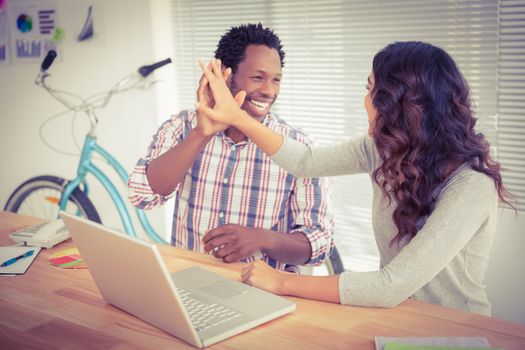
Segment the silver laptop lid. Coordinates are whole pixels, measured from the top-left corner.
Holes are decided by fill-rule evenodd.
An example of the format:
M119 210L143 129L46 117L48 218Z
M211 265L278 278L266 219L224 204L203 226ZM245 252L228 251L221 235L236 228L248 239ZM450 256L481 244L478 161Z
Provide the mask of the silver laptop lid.
M94 280L104 299L109 303L197 347L203 347L202 343L189 318L176 292L175 287L169 274L155 245L128 236L93 222L78 218L62 211L60 214L89 269Z

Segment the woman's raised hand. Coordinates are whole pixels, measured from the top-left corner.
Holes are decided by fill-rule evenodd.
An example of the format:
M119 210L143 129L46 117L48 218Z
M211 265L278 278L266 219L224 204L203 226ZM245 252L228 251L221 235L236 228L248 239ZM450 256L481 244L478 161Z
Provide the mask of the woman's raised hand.
M202 135L206 137L210 137L228 128L230 124L218 122L210 118L204 113L198 110L198 106L201 105L207 106L211 108L215 107L215 101L212 93L207 79L203 73L201 77L199 82L199 86L197 90L197 117L198 123L196 128ZM223 76L226 81L231 74L231 69L229 68L223 71ZM211 64L209 64L207 69L211 69Z
M198 94L198 102L197 107L199 114L211 119L216 122L234 125L242 119L246 114L240 107L243 103L246 96L246 91L240 91L234 98L227 84L227 79L231 72L231 68L228 74L221 69L221 60L213 59L208 66L199 61L199 64L203 72L204 78L200 82L207 85L212 94L213 99L205 93ZM203 87L201 91L205 91L205 87Z

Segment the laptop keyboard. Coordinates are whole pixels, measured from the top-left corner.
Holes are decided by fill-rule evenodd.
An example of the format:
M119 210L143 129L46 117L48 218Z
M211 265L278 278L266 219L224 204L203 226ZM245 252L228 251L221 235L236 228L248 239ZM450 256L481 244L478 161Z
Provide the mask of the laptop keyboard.
M208 328L225 322L235 318L241 316L240 312L223 305L212 302L207 302L198 299L191 296L191 292L177 287L177 292L180 298L183 303L193 325L198 332L202 331Z

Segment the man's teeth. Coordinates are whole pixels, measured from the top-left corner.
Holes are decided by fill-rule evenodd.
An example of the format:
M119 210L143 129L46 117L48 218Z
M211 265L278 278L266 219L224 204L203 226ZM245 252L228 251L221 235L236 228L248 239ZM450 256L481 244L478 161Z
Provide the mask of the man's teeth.
M253 100L249 100L250 103L255 106L257 110L264 111L266 110L269 105L269 103L262 102Z

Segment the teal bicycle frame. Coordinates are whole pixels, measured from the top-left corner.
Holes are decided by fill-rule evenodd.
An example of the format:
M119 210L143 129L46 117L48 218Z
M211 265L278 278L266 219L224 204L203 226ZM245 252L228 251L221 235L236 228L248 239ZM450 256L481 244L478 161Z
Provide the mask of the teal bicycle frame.
M96 137L92 135L88 134L85 138L77 171L77 177L69 182L64 189L59 204L61 210L65 210L69 198L74 190L82 183L84 193L88 194L89 188L86 179L88 173L92 174L103 186L110 196L117 209L125 231L130 236L137 237L135 229L132 223L130 214L121 195L113 183L106 174L93 164L92 159L93 153L96 153L103 157L119 176L126 185L129 177L123 166L108 152L96 143ZM136 213L140 223L145 231L155 242L167 244L167 242L157 234L149 222L145 214L141 209L135 208Z
M129 177L123 166L108 152L96 143L96 128L98 121L94 110L105 108L114 94L140 87L146 87L152 84L146 82L145 78L153 71L171 62L169 58L151 65L140 67L137 72L129 75L120 80L115 86L106 92L94 95L86 99L68 92L56 90L46 84L46 78L50 75L46 72L57 55L56 51L50 50L42 63L40 72L34 83L43 88L53 97L71 111L76 113L83 112L89 117L90 129L85 138L78 165L76 178L68 182L62 192L59 204L60 210L65 210L68 201L74 190L82 184L84 193L88 196L89 188L86 180L87 174L92 174L103 186L111 198L118 212L125 231L129 236L138 237L132 223L130 214L121 195L113 183L106 174L93 164L92 159L94 153L99 154L115 171L126 185ZM151 239L158 243L168 243L157 234L149 222L145 214L141 209L135 208L139 222ZM70 98L76 98L77 105Z

